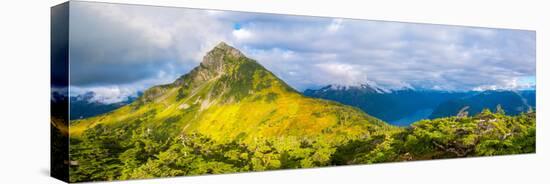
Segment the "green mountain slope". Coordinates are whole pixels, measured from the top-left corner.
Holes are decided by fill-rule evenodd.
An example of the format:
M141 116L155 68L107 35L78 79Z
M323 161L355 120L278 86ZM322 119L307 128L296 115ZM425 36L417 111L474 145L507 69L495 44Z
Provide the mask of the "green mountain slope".
M349 137L367 136L378 129L390 129L391 127L357 109L329 101L304 97L275 76L255 61L246 57L242 53L222 42L206 54L201 64L189 73L181 77L171 84L154 87L144 92L143 96L131 104L106 115L73 122L70 130L71 136L79 136L84 131L99 124L112 127L129 127L126 129L146 128L154 134L164 138L177 136L182 133L197 132L208 136L217 141L224 142L241 139L248 143L256 139L263 138L298 136L302 138L318 138L321 134L331 141L341 141Z

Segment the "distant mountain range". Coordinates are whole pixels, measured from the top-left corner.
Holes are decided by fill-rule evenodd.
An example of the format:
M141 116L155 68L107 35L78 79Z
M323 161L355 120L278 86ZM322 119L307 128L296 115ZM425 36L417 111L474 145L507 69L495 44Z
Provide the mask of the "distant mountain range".
M496 112L498 105L507 115L516 115L522 112L534 111L536 107L536 91L532 90L522 91L500 91L490 90L492 91L473 92L469 95L464 96L460 98L452 99L446 101L438 105L429 117L430 119L443 117L454 116L463 109L471 115L479 114L484 109L489 109Z
M137 97L130 96L125 100L120 102L112 103L104 103L93 100L96 95L94 92L87 92L87 93L75 96L70 97L70 120L82 119L106 113L114 110L130 103L137 99Z
M422 119L430 119L457 115L460 110L466 107L468 112L473 115L479 113L482 109L487 108L494 110L499 103L506 114L515 115L535 107L535 91L473 91L459 92L427 90L402 89L398 90L389 90L368 84L364 84L356 86L349 86L329 85L316 90L308 89L304 91L304 95L312 97L336 101L348 105L354 106L359 108L373 116L395 125L405 126Z

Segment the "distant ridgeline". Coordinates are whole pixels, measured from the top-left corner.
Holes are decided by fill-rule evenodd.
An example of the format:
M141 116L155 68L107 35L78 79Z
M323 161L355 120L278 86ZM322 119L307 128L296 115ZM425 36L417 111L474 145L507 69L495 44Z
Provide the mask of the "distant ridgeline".
M511 116L504 113L507 107L504 103L497 111L486 109L478 113L419 121L408 127L395 126L380 120L392 115L383 115L384 110L395 110L375 102L364 107L379 104L380 111L360 110L361 104L345 105L335 101L309 97L316 93L306 92L306 96L296 91L257 62L245 56L238 50L222 42L206 54L198 66L172 83L153 87L147 90L138 98L129 104L107 113L70 122L70 182L124 179L132 179L269 170L402 161L493 155L535 153L535 109ZM379 98L417 105L422 108L434 108L450 100L474 98L475 94L423 94L422 99L413 91L403 91L403 96ZM424 100L407 100L407 94ZM473 99L456 104L464 104L479 100ZM408 112L413 111L406 107L398 107ZM380 119L368 114L378 114ZM451 104L448 109L455 110ZM472 109L479 107L471 104ZM369 102L362 99L357 102Z
M70 120L82 119L106 113L114 110L130 103L137 99L137 97L128 97L127 99L120 102L110 103L104 103L93 99L97 95L93 92L87 92L87 93L80 95L70 97Z
M499 91L495 90L483 91L451 92L445 91L405 89L401 90L385 90L369 85L364 84L359 86L344 86L330 85L317 90L308 89L304 91L304 95L319 98L336 101L348 105L357 107L369 114L380 119L395 125L406 126L423 119L431 119L444 117L455 116L462 110L472 115L478 114L485 108L495 111L498 105L509 115L515 115L532 110L536 107L535 94L535 90L517 91Z

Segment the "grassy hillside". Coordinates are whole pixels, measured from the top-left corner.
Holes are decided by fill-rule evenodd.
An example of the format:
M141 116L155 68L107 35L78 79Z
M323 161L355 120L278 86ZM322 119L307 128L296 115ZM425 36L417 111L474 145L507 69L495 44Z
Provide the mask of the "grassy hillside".
M368 135L372 130L392 128L382 122L363 113L359 110L333 102L304 97L253 60L247 58L238 51L222 43L207 54L200 66L171 84L153 87L145 92L142 97L135 102L108 114L79 121L73 121L70 130L71 136L76 138L89 129L101 124L112 128L125 127L129 130L140 127L148 129L165 137L173 137L186 132L197 132L208 136L217 141L230 141L238 138L244 140L248 143L260 137L277 137L284 136L317 137L321 133L326 134L330 140L338 141L339 137L349 136L354 137Z

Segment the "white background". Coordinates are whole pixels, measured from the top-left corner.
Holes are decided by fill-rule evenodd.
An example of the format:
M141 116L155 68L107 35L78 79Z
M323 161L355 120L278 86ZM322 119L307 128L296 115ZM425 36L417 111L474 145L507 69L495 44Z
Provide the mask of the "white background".
M544 1L525 0L517 1L487 0L460 0L449 2L438 0L388 0L372 2L363 0L318 0L314 1L298 0L235 0L222 2L214 0L102 0L106 2L116 2L218 9L351 18L459 25L537 30L537 153L528 155L428 161L340 167L219 175L119 182L122 183L372 183L546 183L550 182L550 149L548 121L550 117L548 110L548 65L550 37L550 5L546 5ZM49 177L49 73L50 7L64 1L56 0L16 1L1 1L0 11L0 183L63 183Z

